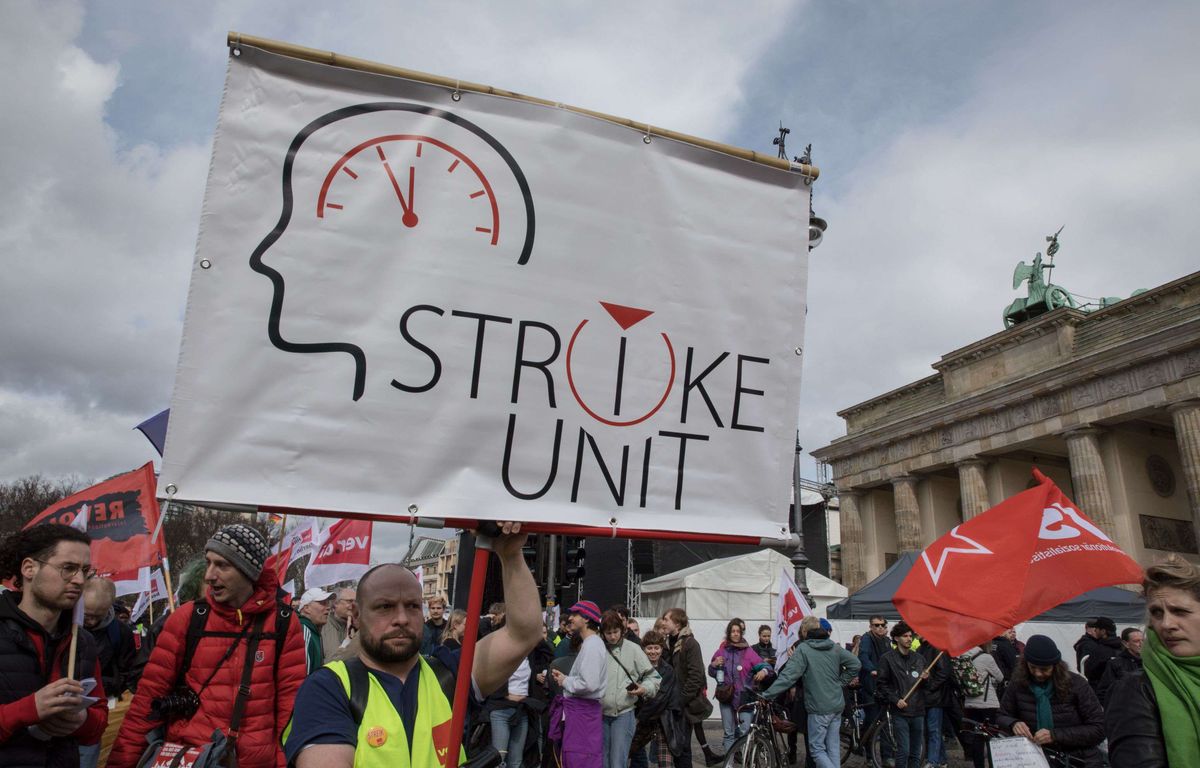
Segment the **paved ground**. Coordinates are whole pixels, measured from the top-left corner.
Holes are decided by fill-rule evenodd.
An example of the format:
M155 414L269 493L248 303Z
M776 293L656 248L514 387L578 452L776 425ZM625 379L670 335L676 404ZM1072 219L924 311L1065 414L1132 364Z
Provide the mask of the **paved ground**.
M719 720L708 720L705 725L705 733L710 746L719 753L723 751L721 747L723 735L722 727ZM947 750L950 768L973 768L970 760L965 758L957 741L947 742ZM694 768L703 768L702 752L697 741L693 737ZM843 765L859 768L869 765L869 761L864 757L854 756ZM798 763L798 768L803 768L803 746L801 742L800 749L800 759Z

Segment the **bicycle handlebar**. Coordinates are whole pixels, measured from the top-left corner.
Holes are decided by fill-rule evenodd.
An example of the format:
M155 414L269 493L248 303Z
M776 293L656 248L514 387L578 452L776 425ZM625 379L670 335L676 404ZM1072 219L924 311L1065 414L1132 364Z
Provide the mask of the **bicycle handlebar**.
M1012 734L993 724L964 717L961 721L964 727L961 731L986 736L988 740L995 737L1009 738ZM1043 751L1051 764L1065 768L1086 765L1082 757L1071 755L1051 747L1042 746Z

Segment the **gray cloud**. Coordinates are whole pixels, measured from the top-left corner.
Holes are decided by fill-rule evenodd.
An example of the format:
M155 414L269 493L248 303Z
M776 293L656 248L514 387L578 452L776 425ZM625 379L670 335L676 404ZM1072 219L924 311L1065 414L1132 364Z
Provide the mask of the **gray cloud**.
M832 222L826 242L812 258L800 438L814 449L844 432L835 410L932 373L929 364L946 352L998 330L1014 264L1044 247L1043 235L1066 223L1056 280L1083 295L1120 294L1165 282L1194 269L1198 106L1186 87L1200 62L1188 35L1200 21L1192 4L1157 4L1137 10L1108 4L744 3L697 12L667 3L620 7L587 4L343 3L90 4L18 1L7 4L0 42L6 108L0 115L0 157L9 183L0 188L0 258L6 266L0 297L0 479L36 472L101 477L139 465L154 455L132 424L168 405L210 143L225 67L224 34L232 29L490 84L767 151L779 118L791 125L793 155L812 140L824 175L816 187L816 208ZM380 540L389 555L402 546L407 531L388 531Z

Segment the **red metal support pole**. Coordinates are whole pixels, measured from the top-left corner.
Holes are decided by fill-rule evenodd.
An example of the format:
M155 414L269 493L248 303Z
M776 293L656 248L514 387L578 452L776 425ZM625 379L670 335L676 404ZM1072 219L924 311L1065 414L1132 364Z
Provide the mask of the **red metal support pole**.
M450 741L443 768L455 768L461 745L468 706L468 697L472 684L472 667L478 635L485 579L489 562L490 550L476 547L466 613L466 620L452 708Z

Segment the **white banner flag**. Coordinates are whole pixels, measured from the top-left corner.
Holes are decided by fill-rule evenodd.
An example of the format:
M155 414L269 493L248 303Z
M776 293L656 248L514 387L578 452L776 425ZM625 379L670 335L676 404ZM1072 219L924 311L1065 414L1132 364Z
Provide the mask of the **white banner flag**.
M136 623L141 616L145 613L150 603L150 594L148 590L139 594L137 599L131 610L131 623Z
M166 599L168 594L164 578L163 571L159 568L155 568L151 570L150 583L151 600L159 600Z
M560 108L429 84L301 61L242 45L229 66L202 214L160 486L176 486L175 500L400 516L413 504L421 514L772 537L786 535L806 298L809 192L802 175Z
M288 563L288 568L292 564L313 552L314 545L321 535L320 520L313 518L304 518L304 525L286 534L280 551L286 551L291 547L291 553Z
M305 569L304 582L305 588L326 587L342 582L355 582L369 569L373 530L373 522L354 519L343 519L336 522L320 534L320 538L314 545L314 554Z
M116 596L121 596L148 592L151 588L150 568L146 566L132 571L115 572L108 577L114 582Z
M789 657L788 651L800 638L800 623L804 617L812 614L812 610L788 569L784 568L781 572L778 590L777 616L772 635L772 643L776 651L776 669L781 669Z

